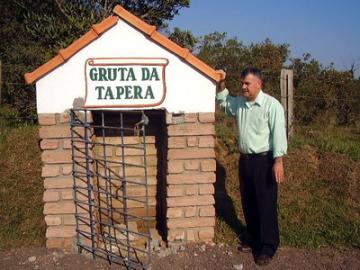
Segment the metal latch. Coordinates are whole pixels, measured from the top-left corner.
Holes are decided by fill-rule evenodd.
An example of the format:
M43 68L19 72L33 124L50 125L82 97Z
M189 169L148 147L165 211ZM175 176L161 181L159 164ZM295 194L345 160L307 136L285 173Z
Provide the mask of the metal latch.
M142 114L142 118L141 121L137 122L134 126L134 136L140 136L141 125L148 125L149 121L148 115L147 117L145 114Z

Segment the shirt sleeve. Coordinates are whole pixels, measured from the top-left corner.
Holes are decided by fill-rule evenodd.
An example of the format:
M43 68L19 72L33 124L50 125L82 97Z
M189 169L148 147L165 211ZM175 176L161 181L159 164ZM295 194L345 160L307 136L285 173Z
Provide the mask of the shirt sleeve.
M230 96L229 93L228 89L225 88L224 90L220 92L216 95L216 99L219 105L225 112L228 116L236 116L236 114L238 99L235 97Z
M269 119L269 123L270 131L272 138L271 137L272 144L273 156L274 158L284 156L287 152L287 140L285 123L285 119L284 110L282 106L279 102L276 102L272 107L270 111Z

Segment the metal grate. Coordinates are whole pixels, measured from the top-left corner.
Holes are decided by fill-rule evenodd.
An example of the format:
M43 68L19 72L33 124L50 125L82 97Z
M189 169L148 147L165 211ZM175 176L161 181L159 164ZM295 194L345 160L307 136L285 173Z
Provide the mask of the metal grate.
M145 269L151 261L149 202L146 154L146 144L145 127L148 123L148 117L141 111L111 112L83 110L71 110L71 133L73 168L75 214L77 237L77 244L80 253L84 250L90 252L94 258L101 257L112 263L122 265L129 269ZM141 152L139 162L129 161L126 152L130 149ZM132 203L144 208L146 214L142 216L130 212L128 207ZM133 177L127 176L127 171L132 168L143 171L141 176ZM141 191L141 196L129 194L129 188L139 187ZM139 139L130 144L126 141L130 135ZM109 157L110 151L115 151L118 155ZM125 121L131 117L131 121ZM137 229L139 223L141 228Z

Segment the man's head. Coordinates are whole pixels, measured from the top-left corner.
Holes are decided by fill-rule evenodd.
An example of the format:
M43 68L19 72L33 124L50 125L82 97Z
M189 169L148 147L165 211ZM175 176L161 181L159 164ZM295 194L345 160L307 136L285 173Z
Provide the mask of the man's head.
M252 67L248 67L250 68L247 68L242 71L240 76L242 84L242 95L249 101L254 101L256 98L262 87L263 81L261 72L259 69Z

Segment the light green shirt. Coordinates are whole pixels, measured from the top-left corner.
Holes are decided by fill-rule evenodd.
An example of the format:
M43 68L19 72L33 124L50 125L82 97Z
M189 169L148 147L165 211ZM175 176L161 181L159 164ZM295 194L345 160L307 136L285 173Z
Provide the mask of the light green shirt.
M221 108L223 108L227 115L236 117L239 138L238 140L240 153L259 153L267 151L273 151L273 156L274 158L282 156L287 153L287 143L284 112L282 105L276 99L262 91L260 91L254 102L248 102L245 97L241 96L236 97L230 96L228 90L224 89L223 91L217 94L216 98Z

